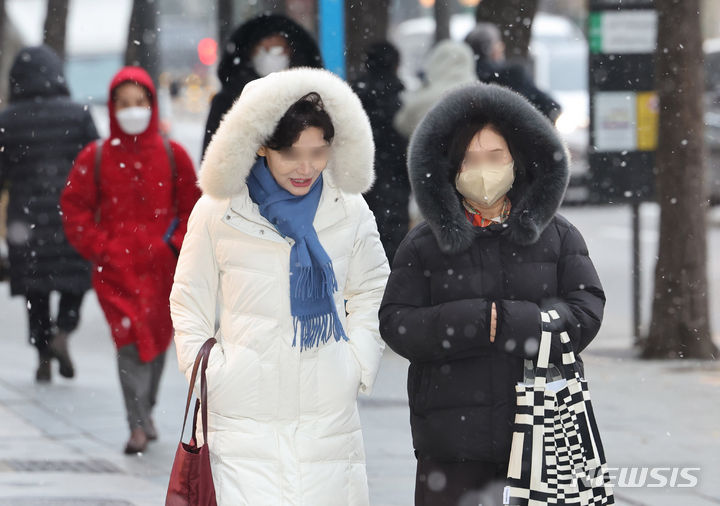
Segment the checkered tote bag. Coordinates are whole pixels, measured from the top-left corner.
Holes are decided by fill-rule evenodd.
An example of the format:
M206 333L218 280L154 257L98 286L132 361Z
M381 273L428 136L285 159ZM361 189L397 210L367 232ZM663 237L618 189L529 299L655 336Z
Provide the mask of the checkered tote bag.
M582 506L615 504L605 458L590 399L587 383L580 375L568 334L564 331L560 335L563 351L562 379L548 383L546 378L552 334L543 330L535 374L534 383L520 383L516 386L517 406L507 479L509 486L505 487L503 504L515 506L574 505ZM541 313L544 323L560 317L555 310Z

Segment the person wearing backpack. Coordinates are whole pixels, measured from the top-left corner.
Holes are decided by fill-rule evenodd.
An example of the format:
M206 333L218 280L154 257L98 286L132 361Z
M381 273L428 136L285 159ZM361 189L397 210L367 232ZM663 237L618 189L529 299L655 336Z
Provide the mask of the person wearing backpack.
M92 143L85 147L76 160L61 198L61 204L66 235L77 251L95 265L92 282L118 351L118 367L131 434L124 451L130 454L144 451L148 441L158 437L150 414L156 398L166 352L173 334L168 301L178 254L184 237L189 214L200 195L192 162L185 150L176 142L165 139L160 133L156 89L148 73L137 67L124 67L111 81L108 105L110 120L110 137L102 142Z

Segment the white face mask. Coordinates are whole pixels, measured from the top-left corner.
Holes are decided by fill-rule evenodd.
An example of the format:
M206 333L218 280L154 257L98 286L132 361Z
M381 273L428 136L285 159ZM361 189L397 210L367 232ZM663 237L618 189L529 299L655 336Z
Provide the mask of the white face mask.
M149 126L152 114L151 109L146 107L130 107L116 111L115 117L118 122L121 129L128 135L138 135L144 132Z
M286 54L284 48L280 46L274 46L269 49L260 48L257 53L253 56L252 61L255 70L260 77L264 77L273 72L276 72L288 69L290 64L290 58L288 54Z
M467 168L458 174L456 181L456 187L459 193L471 201L483 207L489 207L493 205L509 191L514 181L514 161L504 165L483 164Z

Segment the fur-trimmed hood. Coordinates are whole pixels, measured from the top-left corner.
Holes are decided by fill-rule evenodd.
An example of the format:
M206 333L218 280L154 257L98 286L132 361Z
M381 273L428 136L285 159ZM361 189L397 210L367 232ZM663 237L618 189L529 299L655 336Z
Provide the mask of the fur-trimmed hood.
M457 253L468 249L480 229L474 228L466 218L454 182L458 167L451 167L448 150L454 135L460 126L469 122L492 123L506 139L515 162L515 181L509 195L512 205L511 215L503 226L511 241L522 246L536 242L555 214L561 203L569 180L569 155L566 147L552 124L523 97L509 89L495 85L477 83L456 88L429 111L417 128L410 142L408 163L411 185L420 209L444 252Z
M225 116L208 147L200 169L199 184L204 193L219 199L231 197L246 189L246 179L256 159L256 151L271 135L285 112L299 99L312 92L319 94L335 129L335 135L332 143L330 160L325 171L340 190L352 194L362 193L370 188L374 180L374 145L370 123L360 101L347 83L329 71L309 68L295 68L271 74L248 84L239 98Z
M323 68L323 63L319 48L312 36L300 25L288 17L278 14L263 14L247 21L234 30L226 44L217 71L218 77L223 87L229 87L235 89L235 93L239 94L250 76L254 79L259 77L255 72L252 64L251 55L252 51L262 39L272 35L279 34L285 37L292 51L290 61L290 67L312 67Z

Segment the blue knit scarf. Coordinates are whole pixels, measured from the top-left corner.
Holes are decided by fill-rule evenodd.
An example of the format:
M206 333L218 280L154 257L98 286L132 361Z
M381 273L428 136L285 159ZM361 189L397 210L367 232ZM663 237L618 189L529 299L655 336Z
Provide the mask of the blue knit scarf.
M323 186L322 174L315 182L308 193L303 196L295 196L278 185L265 163L265 158L261 157L254 165L247 180L247 184L251 198L258 205L260 213L284 236L292 238L294 242L290 254L290 295L295 337L293 341L294 347L299 335L301 350L326 343L332 336L337 341L347 338L337 313L333 295L337 288L337 283L330 258L320 242L313 225Z

